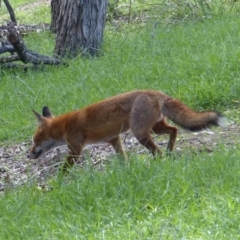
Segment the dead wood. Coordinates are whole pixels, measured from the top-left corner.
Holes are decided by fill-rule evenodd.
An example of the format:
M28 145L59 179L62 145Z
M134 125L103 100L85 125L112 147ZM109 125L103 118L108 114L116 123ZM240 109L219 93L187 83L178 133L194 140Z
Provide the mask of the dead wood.
M2 25L0 28L1 33L0 36L0 40L2 45L0 48L0 54L7 53L7 52L11 54L11 56L8 56L0 57L0 67L3 68L22 68L25 70L29 67L34 67L34 69L38 68L38 65L65 65L67 64L63 62L63 60L47 56L40 54L28 49L27 48L21 36L21 32L20 27L16 26L13 22L9 22L5 28ZM15 61L20 61L25 64L10 64L8 63L13 62ZM26 66L26 64L32 64L32 66Z
M13 9L8 0L3 0L3 2L4 2L7 9L9 13L11 21L16 24L17 24L17 23L14 11L13 10Z

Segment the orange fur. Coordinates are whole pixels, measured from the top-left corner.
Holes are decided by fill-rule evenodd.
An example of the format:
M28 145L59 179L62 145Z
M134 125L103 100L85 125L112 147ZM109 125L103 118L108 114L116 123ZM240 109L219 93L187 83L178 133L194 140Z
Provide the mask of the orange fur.
M70 153L65 164L65 169L69 165L73 165L76 159L81 153L84 146L88 144L106 142L111 144L117 153L120 153L126 160L127 157L122 145L121 140L119 135L131 128L134 135L141 144L151 151L154 156L163 154L151 138L151 133L162 134L169 134L169 141L167 147L168 152L173 150L177 134L177 127L167 125L166 117L170 119L177 124L184 128L194 131L203 129L212 125L219 125L220 119L223 118L218 112L213 111L199 112L195 112L178 100L170 97L161 92L150 90L138 90L114 96L88 106L82 109L55 117L51 113L48 107L44 107L42 115L33 110L38 122L38 127L33 139L33 145L28 156L34 160L49 150L60 145L67 144Z

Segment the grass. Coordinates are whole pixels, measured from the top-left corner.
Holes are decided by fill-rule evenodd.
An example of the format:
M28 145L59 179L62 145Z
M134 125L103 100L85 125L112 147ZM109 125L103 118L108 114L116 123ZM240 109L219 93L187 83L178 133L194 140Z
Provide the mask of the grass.
M222 149L213 156L208 154L190 155L153 162L146 156L141 160L133 155L129 165L122 165L117 161L113 161L108 164L106 171L101 172L94 169L90 166L82 170L75 168L71 174L61 180L54 178L49 183L51 190L46 192L31 185L10 192L0 199L0 205L1 209L0 218L2 229L0 233L0 239L112 239L225 239L229 237L237 240L239 236L240 205L239 192L240 182L238 178L240 165L238 152L232 149L228 151Z
M99 100L119 93L136 89L157 89L182 100L192 107L199 110L210 108L218 109L222 111L239 106L238 98L240 93L239 68L239 60L240 50L238 44L239 33L238 28L240 21L237 15L231 15L227 17L220 17L205 22L191 23L184 25L179 25L169 28L157 28L154 37L151 36L153 26L150 24L136 31L130 29L118 32L106 31L102 57L90 60L79 57L70 62L69 67L56 68L48 66L44 71L23 73L19 72L2 72L0 96L1 101L5 103L0 106L1 116L1 124L5 128L0 128L0 142L10 141L15 142L30 139L35 127L35 120L31 112L32 108L40 112L43 105L48 105L56 115L82 107ZM51 55L54 47L54 39L49 32L39 34L33 34L25 38L26 43L29 48L42 53Z
M43 1L29 0L30 1L22 0L11 1L10 3L14 11L16 19L19 25L20 24L36 24L41 22L45 22L50 23L50 9L47 4L47 1ZM0 9L0 23L4 23L4 24L9 21L9 14L4 3L2 3L2 5Z
M75 168L69 175L62 178L54 175L46 184L49 190L38 188L34 180L26 185L15 189L7 189L6 193L0 197L0 239L228 239L239 239L240 202L239 197L239 146L226 147L219 143L219 149L211 153L184 153L180 156L175 155L153 162L149 155L132 155L129 165L122 165L112 156L104 171L95 170L90 164L83 169ZM69 67L46 67L43 71L15 72L1 70L0 107L0 144L5 145L30 140L36 124L31 109L41 111L42 106L48 105L55 115L83 107L104 98L123 92L138 89L156 89L178 98L197 110L209 109L218 109L234 120L239 120L239 98L240 94L239 63L239 9L237 4L231 14L229 5L225 5L227 10L223 12L217 11L204 21L199 21L199 14L196 21L173 21L169 15L165 16L168 22L157 19L160 23L156 25L153 17L145 24L133 25L125 25L115 31L109 22L106 27L102 57L89 59L79 57L69 62ZM34 33L24 38L28 48L43 54L52 55L54 47L54 38L48 31L39 34ZM34 14L39 17L38 22L50 17L43 8L39 8L23 20L30 23ZM21 6L25 1L13 1L16 7ZM183 19L180 11L177 19Z

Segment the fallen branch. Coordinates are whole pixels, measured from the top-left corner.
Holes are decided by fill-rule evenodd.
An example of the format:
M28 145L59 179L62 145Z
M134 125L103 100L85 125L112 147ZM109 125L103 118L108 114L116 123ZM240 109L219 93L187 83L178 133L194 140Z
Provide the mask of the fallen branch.
M9 13L11 21L15 23L16 25L17 23L14 11L13 10L13 9L8 0L3 0L3 2L4 2L7 9Z
M7 52L14 53L15 51L14 47L11 45L13 44L11 44L7 41L2 41L2 47L0 47L0 54Z
M2 45L0 48L0 54L6 53L7 52L11 53L11 56L5 57L1 57L0 60L0 66L6 67L9 68L13 68L19 67L19 65L13 64L5 64L7 63L15 61L21 61L25 64L26 64L30 63L34 65L34 68L38 68L36 67L41 64L50 65L67 65L62 60L43 55L35 52L26 48L26 47L23 40L21 39L20 35L15 26L11 21L7 26L7 35L5 31L5 35L7 36L7 40L3 40L1 41ZM26 68L27 67L23 65L25 70Z

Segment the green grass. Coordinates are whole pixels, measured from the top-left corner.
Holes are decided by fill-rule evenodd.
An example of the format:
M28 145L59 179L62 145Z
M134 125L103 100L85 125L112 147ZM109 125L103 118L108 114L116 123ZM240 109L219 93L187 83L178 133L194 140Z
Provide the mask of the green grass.
M150 155L132 155L129 165L122 165L112 156L104 171L95 170L90 164L83 169L75 167L71 173L63 178L53 175L47 184L49 191L37 188L34 180L26 185L15 189L9 188L0 198L0 239L132 239L239 239L240 204L239 193L240 186L239 177L240 154L239 146L226 147L220 144L213 153L185 153L153 162ZM17 72L0 70L0 145L6 145L23 141L30 141L36 125L31 109L41 111L43 105L48 105L52 111L56 115L82 107L104 98L123 92L138 89L156 89L178 98L197 110L210 109L218 109L234 120L239 122L240 68L239 26L240 22L238 1L234 6L234 11L230 12L231 4L223 5L226 11L212 10L204 22L200 11L194 20L193 15L186 21L182 21L186 15L181 5L169 5L178 15L178 22L173 17L170 10L161 18L150 18L146 24L124 25L116 32L110 23L107 24L103 44L103 54L100 58L88 59L79 57L69 62L69 67L47 67L40 71ZM52 55L54 47L54 37L48 31L39 34L34 33L24 38L28 48L43 54ZM33 14L25 15L19 12L25 23L49 21L48 9L38 8ZM14 1L13 5L18 8L26 1ZM160 21L155 30L154 21ZM0 8L0 16L6 10Z
M227 151L223 149L211 156L205 153L197 155L191 154L176 158L169 158L164 161L158 160L154 163L149 156L142 160L132 157L129 165L120 165L117 159L107 165L106 171L101 172L89 166L82 170L75 168L72 173L62 179L53 178L49 183L50 191L39 190L31 185L12 191L0 198L0 222L1 226L0 239L110 239L220 239L239 239L240 203L239 194L240 182L238 177L240 164L239 152L232 150Z
M29 71L28 73L2 71L1 81L0 100L5 103L0 106L1 115L0 122L0 142L10 141L14 142L30 139L35 127L35 119L30 110L41 111L42 106L48 105L56 115L82 107L104 98L123 92L138 89L157 89L182 100L192 107L199 110L210 108L224 111L237 106L240 93L239 69L240 63L239 59L240 51L238 42L239 36L238 30L240 22L238 15L230 15L226 17L219 17L203 22L191 23L169 27L158 27L153 38L151 24L134 31L129 28L116 33L106 29L102 57L93 59L76 58L70 62L68 67L48 67L44 70L36 72ZM49 32L38 34L33 34L25 38L26 43L29 48L44 54L52 55L54 47L54 39Z
M50 9L46 1L42 1L30 0L29 1L23 0L17 0L13 1L9 1L14 11L16 19L18 24L36 24L41 22L50 23ZM0 10L0 23L4 23L4 24L9 21L9 14L4 3L2 2Z

